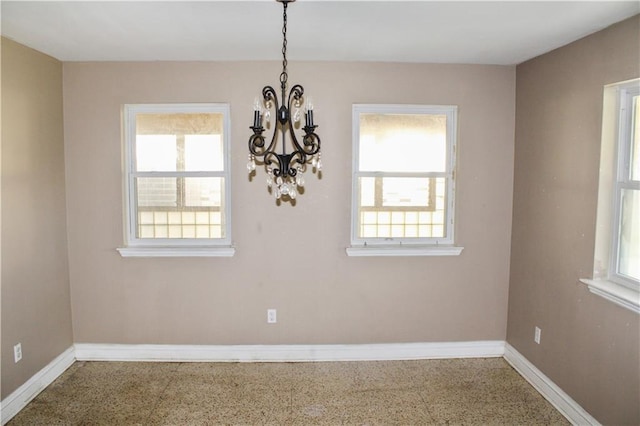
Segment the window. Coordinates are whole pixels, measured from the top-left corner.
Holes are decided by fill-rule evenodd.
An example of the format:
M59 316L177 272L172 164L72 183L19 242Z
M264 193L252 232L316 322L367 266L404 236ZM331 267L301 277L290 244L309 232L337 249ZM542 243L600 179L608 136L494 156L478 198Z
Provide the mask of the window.
M124 256L222 256L234 254L230 246L229 108L226 104L152 104L146 105L124 105L124 112L126 235L126 247L118 250Z
M591 291L640 314L640 119L640 80L634 80L605 87L603 110L603 130L601 152L600 179L596 231L596 246L593 279L583 279Z
M639 106L640 88L636 86L620 89L620 95L618 153L617 178L614 185L615 199L615 212L613 224L613 243L612 250L613 256L612 269L610 273L610 278L633 289L638 289L640 285L640 130L638 126L640 122L640 110Z
M352 226L351 247L346 251L350 255L432 255L459 254L463 248L454 247L454 175L457 107L451 106L357 105L353 105L353 163Z

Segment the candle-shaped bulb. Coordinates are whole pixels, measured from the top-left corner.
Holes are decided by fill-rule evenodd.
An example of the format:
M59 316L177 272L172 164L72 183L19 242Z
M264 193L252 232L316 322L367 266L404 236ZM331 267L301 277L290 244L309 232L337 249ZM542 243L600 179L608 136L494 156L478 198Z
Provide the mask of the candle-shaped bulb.
M314 107L313 102L311 97L307 97L306 107L306 111L307 109L305 124L308 126L312 126L314 125L313 118L313 109Z
M257 96L256 98L255 96L254 103L254 122L253 127L257 128L262 126L261 125L261 119L262 121L261 112L261 108L260 103Z

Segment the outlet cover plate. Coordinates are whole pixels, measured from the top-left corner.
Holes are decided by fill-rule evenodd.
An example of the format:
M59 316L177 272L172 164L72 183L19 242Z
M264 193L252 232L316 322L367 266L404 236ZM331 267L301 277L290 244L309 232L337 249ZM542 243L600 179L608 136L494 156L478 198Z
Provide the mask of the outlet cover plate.
M22 358L22 354L21 343L17 343L19 344L14 345L14 363L15 363L19 362Z

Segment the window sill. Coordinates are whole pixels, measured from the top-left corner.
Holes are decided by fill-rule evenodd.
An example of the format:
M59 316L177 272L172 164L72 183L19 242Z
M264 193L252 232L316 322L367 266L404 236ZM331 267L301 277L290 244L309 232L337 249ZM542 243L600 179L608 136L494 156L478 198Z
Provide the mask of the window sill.
M136 247L116 248L122 257L232 257L235 253L235 248L230 246L223 246L219 247Z
M457 256L461 254L463 247L447 246L417 246L395 245L393 246L351 246L346 249L347 255L351 257L384 256Z
M618 305L634 312L640 314L640 293L621 285L607 280L595 279L579 279L582 283L586 284L591 292L604 298Z

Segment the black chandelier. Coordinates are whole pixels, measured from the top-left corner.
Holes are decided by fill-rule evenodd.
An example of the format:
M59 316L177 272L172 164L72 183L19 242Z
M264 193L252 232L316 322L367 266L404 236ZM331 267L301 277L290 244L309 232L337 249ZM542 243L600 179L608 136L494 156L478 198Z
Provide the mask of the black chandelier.
M249 139L249 160L247 167L250 174L254 173L256 166L256 159L264 165L268 175L267 184L277 200L286 197L293 201L305 183L303 175L309 163L315 172L320 172L322 168L320 153L320 137L314 132L317 127L314 123L312 102L309 96L305 100L304 89L301 85L294 85L286 97L288 75L287 70L287 5L296 0L275 0L283 4L283 23L282 72L280 76L281 104L273 87L267 85L262 90L262 101L256 98L254 104L254 121L251 127L253 134ZM262 132L271 128L272 109L276 117L271 140L267 146ZM300 143L295 131L301 128L303 132ZM291 151L287 153L287 134L290 139ZM282 153L276 153L279 139ZM305 124L301 125L301 116L304 112Z

